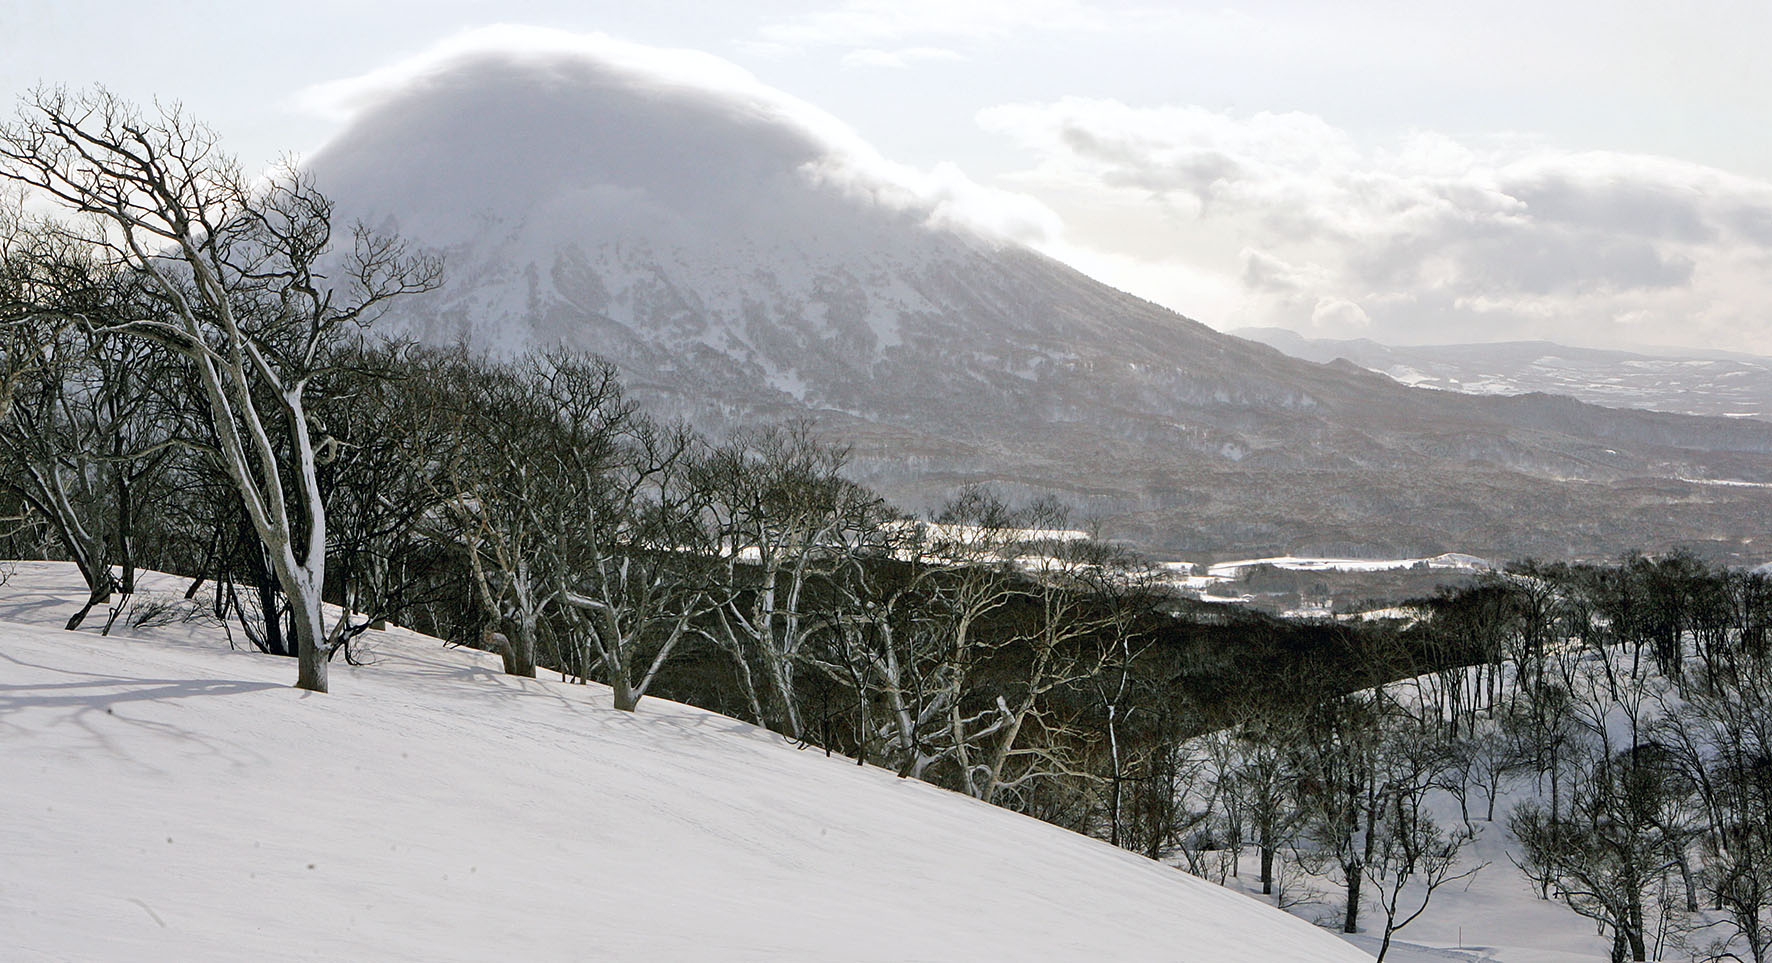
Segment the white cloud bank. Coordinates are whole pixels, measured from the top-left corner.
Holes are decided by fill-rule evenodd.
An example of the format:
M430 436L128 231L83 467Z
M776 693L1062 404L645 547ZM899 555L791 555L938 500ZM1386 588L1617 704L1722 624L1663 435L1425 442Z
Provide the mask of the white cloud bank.
M852 50L843 56L841 63L846 67L907 69L918 62L958 62L966 59L961 53L945 48L920 46L888 50L865 48Z
M979 124L1032 152L1036 163L1006 181L1051 203L1066 221L1066 238L1049 249L1110 281L1222 327L1273 323L1325 336L1366 336L1398 343L1543 338L1591 344L1652 343L1726 347L1772 353L1772 184L1698 165L1636 154L1565 151L1518 137L1472 141L1421 131L1382 145L1367 144L1317 117L1299 113L1228 114L1195 107L1136 108L1111 100L1070 99L1049 103L1003 105L980 112Z
M913 38L935 38L954 43L990 42L1027 30L1083 30L1099 28L1102 15L1080 0L849 0L835 7L803 14L763 26L751 46L764 52L785 52L827 47L874 49L902 44Z
M410 197L396 207L410 211L466 198L509 211L569 192L622 202L634 216L723 211L735 222L750 216L788 218L804 208L808 185L938 224L967 227L990 236L1031 243L1049 242L1058 231L1057 217L1031 197L980 185L949 163L925 170L890 161L837 117L764 83L730 61L699 51L653 47L597 34L503 25L464 32L417 56L365 75L310 88L298 97L305 109L340 122L342 132L312 160L344 183L388 181L377 169L395 162L407 166L397 186ZM376 144L406 149L412 144L436 145L428 156L396 158Z
M919 169L891 161L838 119L716 56L554 30L504 26L470 31L398 65L307 91L305 104L364 134L430 122L448 149L488 155L453 165L473 184L451 184L440 170L416 169L407 178L416 197L482 190L483 172L561 152L578 159L560 170L525 174L582 178L595 166L594 196L631 199L634 212L744 206L731 219L793 215L787 178L835 187L883 207L1037 246L1106 281L1223 328L1272 323L1323 335L1414 342L1547 338L1583 344L1653 343L1772 350L1772 184L1698 165L1642 155L1565 151L1525 138L1459 138L1423 131L1375 145L1308 113L1235 114L1194 107L1141 108L1110 100L1070 99L989 107L978 123L1033 155L1031 166L984 186L950 163ZM883 5L856 3L857 18L779 35L780 41L895 44L922 35ZM1004 6L985 3L952 29L985 36L1007 20ZM477 106L501 121L498 137L480 137L452 116ZM870 66L944 58L943 47L895 47ZM511 183L510 200L537 195L534 183ZM1055 0L1052 16L1076 15L1081 7Z

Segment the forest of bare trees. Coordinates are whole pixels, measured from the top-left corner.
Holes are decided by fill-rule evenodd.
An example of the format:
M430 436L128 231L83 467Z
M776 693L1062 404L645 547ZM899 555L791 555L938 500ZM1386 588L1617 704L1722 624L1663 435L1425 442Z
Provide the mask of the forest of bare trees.
M1286 620L1186 599L1135 553L1087 535L1052 501L1012 504L985 488L965 488L925 518L904 513L845 475L847 453L806 424L743 425L712 435L647 415L603 359L562 351L503 358L377 339L372 322L382 303L436 285L442 266L393 238L332 224L330 203L298 170L253 182L222 154L212 135L174 109L145 114L106 95L39 91L0 133L0 174L17 187L0 209L0 553L72 561L86 582L87 602L67 628L118 615L140 568L176 573L254 648L295 658L297 685L324 692L328 668L364 631L392 621L501 655L507 673L606 684L621 711L657 695L713 708L814 746L1059 823L1212 878L1244 877L1284 906L1309 896L1334 904L1341 929L1381 932L1385 949L1440 888L1478 872L1516 872L1597 925L1624 961L1688 951L1697 958L1765 960L1772 941L1772 585L1764 575L1717 569L1681 554L1601 565L1523 563L1411 604L1392 620ZM1518 841L1519 867L1478 867L1466 844L1491 826Z

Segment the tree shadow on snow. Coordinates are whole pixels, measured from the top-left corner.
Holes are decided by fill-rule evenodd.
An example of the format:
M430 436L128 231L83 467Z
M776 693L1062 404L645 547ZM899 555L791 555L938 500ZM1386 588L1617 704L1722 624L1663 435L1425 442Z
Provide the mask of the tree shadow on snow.
M261 681L198 679L147 679L82 672L26 662L1 652L0 658L17 665L65 676L85 677L80 681L16 683L0 684L0 717L27 709L60 708L103 710L128 702L159 701L207 696L227 696L262 690L287 688L280 684Z

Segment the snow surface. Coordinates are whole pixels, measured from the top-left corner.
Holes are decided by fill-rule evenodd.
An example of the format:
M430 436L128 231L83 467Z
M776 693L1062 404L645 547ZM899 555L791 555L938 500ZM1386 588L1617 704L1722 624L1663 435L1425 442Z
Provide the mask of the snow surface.
M1207 571L1211 577L1236 579L1244 570L1265 565L1284 570L1308 571L1374 572L1413 568L1419 566L1436 570L1477 571L1493 568L1490 562L1478 557L1459 553L1448 553L1433 557L1398 559L1364 559L1285 556L1225 562L1211 565Z
M1460 870L1481 866L1473 878L1448 885L1434 894L1425 914L1395 935L1384 963L1608 963L1610 943L1597 934L1594 925L1559 902L1537 898L1536 892L1510 861L1521 856L1506 831L1503 815L1519 798L1506 793L1495 823L1476 820L1477 835L1461 856ZM1306 900L1293 908L1293 912L1332 927L1338 923L1343 906L1341 891L1333 879L1305 877L1289 864L1282 867L1294 889L1309 888L1310 897L1294 891L1293 898ZM1370 901L1363 909L1362 932L1348 940L1376 955L1382 938L1383 915ZM1229 881L1251 893L1259 892L1256 859L1247 858L1240 879ZM1457 812L1442 799L1434 817L1450 829L1459 827Z
M61 631L79 584L69 565L21 562L0 591L0 919L7 960L531 959L1352 961L1369 957L1331 935L1244 896L1072 833L871 767L795 748L777 736L717 714L649 698L634 715L611 710L606 688L503 677L490 657L400 630L369 634L370 666L334 665L331 695L294 691L292 662L228 648L221 627L194 622L125 632ZM167 597L183 584L153 576L145 594Z

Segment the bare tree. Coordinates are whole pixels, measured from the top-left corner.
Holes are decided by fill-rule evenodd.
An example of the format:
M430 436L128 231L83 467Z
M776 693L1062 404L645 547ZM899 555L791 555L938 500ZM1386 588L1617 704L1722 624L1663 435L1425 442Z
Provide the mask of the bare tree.
M963 750L976 743L980 749L971 765L964 764L970 752L962 751L962 775L965 791L992 803L1056 779L1093 780L1096 776L1084 766L1078 748L1084 740L1081 723L1063 706L1061 696L1085 685L1118 657L1113 598L1123 592L1133 567L1130 556L1117 546L1059 534L1066 520L1063 510L1047 503L1032 506L1026 554L1018 561L1028 578L1021 618L1010 623L1010 632L998 642L1016 655L1017 670L1005 678L996 696L994 712L957 742Z
M1717 959L1734 958L1722 952L1738 940L1745 943L1752 963L1765 963L1772 955L1772 925L1766 918L1772 911L1772 665L1762 655L1738 659L1716 658L1714 653L1686 694L1657 727L1658 740L1668 748L1692 788L1703 828L1700 841L1705 860L1699 876L1734 935L1718 951Z
M716 541L723 561L723 590L714 614L718 628L709 636L732 656L739 683L757 721L798 740L804 733L796 674L807 661L811 641L825 626L810 606L816 584L826 581L874 538L879 520L890 514L879 497L842 476L849 450L821 440L803 421L786 427L744 431L708 453L694 469L694 484L708 495Z
M1014 565L1025 549L1024 519L991 493L967 488L946 506L931 524L912 525L898 551L913 571L916 583L888 611L908 615L890 639L899 645L876 663L890 710L883 748L901 774L922 778L938 765L969 771L976 740L988 736L997 710L994 701L970 699L978 685L973 676L1000 642L990 629L1022 595L1025 586ZM954 778L955 786L968 786L961 777Z
M436 353L397 343L347 343L323 379L311 415L332 441L332 456L320 471L328 509L328 597L339 603L346 619L345 638L371 628L384 628L389 618L409 619L418 607L460 594L459 579L439 575L453 547L435 537L434 524L444 503L433 483L440 452L448 452L459 442L451 422L426 406L433 400L424 381L435 374Z
M1227 729L1230 736L1226 775L1237 806L1247 824L1258 852L1260 881L1263 895L1273 895L1278 876L1274 866L1283 848L1293 841L1302 818L1299 790L1300 761L1295 748L1304 738L1304 713L1285 707L1247 708L1240 719Z
M108 600L117 586L111 567L110 491L97 455L103 426L90 416L92 393L86 384L90 342L77 328L74 321L58 311L41 307L30 288L41 286L42 260L14 250L7 252L5 294L7 349L2 359L7 395L6 417L0 425L0 485L11 491L52 528L67 555L87 583L88 599L65 625L76 629L95 605Z
M1481 870L1481 865L1459 869L1460 855L1472 837L1467 828L1447 833L1434 819L1428 797L1442 782L1447 758L1436 738L1438 721L1417 717L1408 706L1389 700L1380 719L1379 748L1375 755L1377 791L1376 817L1367 828L1375 841L1363 869L1384 919L1384 931L1377 958L1381 962L1389 952L1394 934L1419 918L1426 910L1435 892L1447 883L1468 878Z
M0 420L0 481L47 521L88 586L88 599L66 625L76 629L90 611L120 587L126 595L134 589L134 544L143 486L164 464L178 440L156 389L158 360L144 343L106 336L103 327L113 319L142 312L142 300L129 275L95 264L84 249L12 215L1 215L0 322L7 334L0 355L0 375L7 387L6 416ZM113 563L121 565L121 579L113 571Z
M1366 868L1374 858L1378 835L1372 831L1380 810L1376 761L1382 695L1374 690L1365 690L1320 700L1308 714L1304 740L1295 747L1295 764L1301 776L1301 807L1306 816L1306 833L1314 846L1300 853L1311 862L1339 873L1345 894L1342 929L1346 933L1357 933Z
M1525 850L1521 866L1526 875L1580 914L1593 919L1613 934L1615 959L1646 960L1653 917L1648 899L1678 860L1682 840L1669 832L1678 810L1687 805L1687 786L1665 749L1648 738L1656 704L1654 678L1622 686L1592 660L1569 662L1559 691L1568 692L1578 734L1567 743L1566 803L1560 816L1531 801L1518 806L1508 825Z
M562 666L570 665L581 679L595 674L612 687L615 708L632 712L700 617L714 609L710 584L717 554L704 525L707 493L688 481L699 438L685 426L661 427L626 402L609 363L558 352L539 359L535 394L559 420L558 438L536 460L550 465L572 500L560 521L565 563L555 568L563 629L560 635Z
M534 395L529 362L497 364L459 352L433 359L428 375L419 384L419 409L442 422L450 443L440 451L415 452L415 470L430 479L442 509L432 523L442 539L460 546L466 557L488 640L495 640L507 674L534 678L546 624L561 603L561 527L573 499L561 476L538 457L556 442L560 422ZM607 399L600 395L582 400L593 407Z
M323 439L314 438L306 408L306 388L324 365L323 350L346 326L365 322L387 299L435 286L440 265L408 256L399 241L358 228L350 251L336 261L343 284L335 284L321 262L333 244L332 205L305 175L289 167L254 185L221 149L214 134L171 105L147 115L101 89L81 94L42 88L26 98L17 120L0 129L0 174L88 219L59 228L110 262L138 273L162 304L154 315L120 320L110 330L146 339L185 360L197 373L215 435L213 453L233 482L294 616L301 688L326 691L328 663L336 644L325 628L321 603L326 555L326 511L318 474Z

